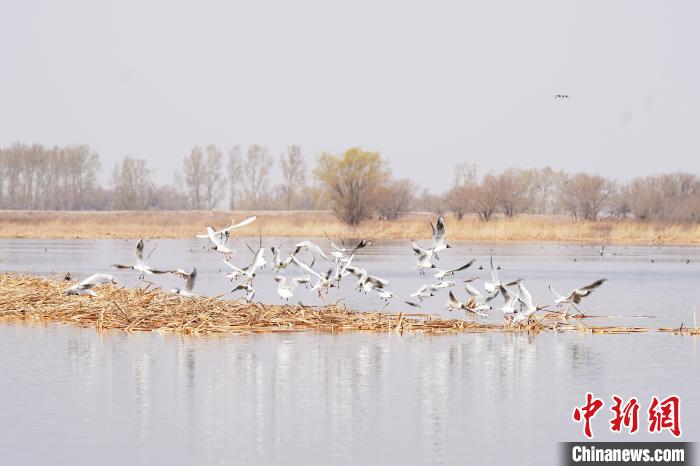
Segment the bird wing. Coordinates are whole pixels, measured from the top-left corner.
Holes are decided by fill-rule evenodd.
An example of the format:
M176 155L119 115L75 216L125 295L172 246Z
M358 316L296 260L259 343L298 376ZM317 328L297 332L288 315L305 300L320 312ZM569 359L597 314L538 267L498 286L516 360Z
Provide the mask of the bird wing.
M227 233L234 229L245 226L255 221L256 220L256 216L251 216L236 224L232 224L232 225L220 231Z
M140 265L144 264L143 251L144 253L144 244L143 239L140 239L137 243L135 253L137 264Z
M566 297L555 290L548 284L548 287L550 290L554 295L557 300L561 300L566 299Z
M415 253L419 255L423 255L426 254L426 250L414 242L412 242L411 245L412 248Z
M492 281L494 284L499 283L498 275L493 263L493 258L491 255L490 260L490 265L491 271Z
M465 283L465 288L469 295L474 297L477 298L483 295L474 287L469 283Z
M597 288L607 281L607 279L603 278L605 279L600 279L592 283L577 290L575 291L591 291Z
M111 264L111 268L112 267L120 269L132 269L133 267L134 266L119 264Z
M116 280L114 276L109 274L94 274L89 277L81 281L78 285L79 287L88 289L101 284L108 283L116 283Z
M234 265L227 260L225 259L224 258L223 262L237 273L243 273L243 270Z
M293 262L296 266L310 274L314 275L318 278L322 278L322 277L319 273L315 271L309 266L300 261L295 257L293 255L292 264Z
M185 287L188 292L190 292L193 290L196 279L197 274L197 270L195 266L192 270L188 275L185 281Z
M448 307L453 307L460 308L462 307L462 303L457 299L452 291L451 292L450 290L449 295Z
M373 286L377 288L382 288L386 287L389 283L387 280L379 278L379 277L368 275L366 281L372 283Z
M531 309L535 307L533 301L531 293L526 288L522 282L518 282L520 301L527 307Z
M442 217L438 217L436 225L433 229L433 234L432 236L434 247L441 245L444 240L445 236L445 229L444 220ZM432 227L432 221L431 224Z
M261 267L266 264L266 262L264 256L265 248L260 248L257 252L253 261L249 267L250 271L255 271L256 269Z
M295 277L291 279L291 282L293 287L297 286L301 284L305 284L310 282L310 278L308 277Z
M467 263L463 265L458 268L452 270L446 271L449 273L453 273L461 271L466 269L471 266L474 262L475 260L473 259Z
M327 256L321 249L319 246L312 242L307 240L296 244L296 248L305 248L309 250L315 254L322 257L326 260L331 260Z
M500 286L499 284L499 289L500 293L504 296L505 301L508 302L513 300L513 295L508 288L507 288L501 284Z

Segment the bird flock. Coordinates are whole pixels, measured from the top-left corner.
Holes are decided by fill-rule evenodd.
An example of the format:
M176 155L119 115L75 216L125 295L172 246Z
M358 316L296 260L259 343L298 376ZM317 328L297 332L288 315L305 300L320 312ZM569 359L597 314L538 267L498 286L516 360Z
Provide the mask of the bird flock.
M258 271L269 266L275 273L276 290L281 300L289 302L299 287L307 288L324 301L331 288L340 288L341 282L354 281L354 290L366 294L373 293L387 305L397 295L389 289L389 280L371 274L353 262L360 251L375 244L371 240L363 239L353 246L348 246L342 238L340 246L327 237L330 249L327 254L318 244L307 240L297 243L288 255L275 246L270 247L270 262L260 234L257 249L248 246L254 256L249 264L234 264L233 257L236 253L228 244L232 231L255 221L257 217L253 216L219 230L207 225L206 234L195 235L199 238L208 239L210 250L222 255L223 264L230 270L226 275L235 285L230 292L249 302L253 300L256 293L254 284ZM494 310L500 310L509 326L526 323L538 312L549 308L535 302L523 279L503 282L499 275L500 268L494 265L493 257L489 258L491 278L483 283L483 293L476 285L477 278L461 279L467 299L461 301L454 290L456 282L451 279L474 265L473 259L454 269L440 269L434 262L451 247L447 242L444 217L438 217L434 225L431 219L432 244L426 248L411 240L411 248L415 255L417 272L422 278L432 274L432 278L409 296L405 304L420 308L424 301L449 289L445 308L451 311L462 310L468 315L484 317ZM145 242L142 238L136 243L134 264L112 264L113 268L138 272L139 281L147 275L174 274L184 281L184 288L173 288L168 292L183 297L198 297L194 291L197 275L196 266L189 271L179 268L158 268L148 265L158 243L144 256ZM604 278L582 287L573 289L565 295L548 286L554 296L554 311L568 317L571 308L582 314L577 305L605 282ZM117 284L116 278L111 274L97 273L65 289L65 295L79 295L96 296L95 287L104 284ZM303 251L312 260L308 263L300 258ZM500 307L496 307L496 299L500 295L502 299ZM317 261L325 266L316 268Z

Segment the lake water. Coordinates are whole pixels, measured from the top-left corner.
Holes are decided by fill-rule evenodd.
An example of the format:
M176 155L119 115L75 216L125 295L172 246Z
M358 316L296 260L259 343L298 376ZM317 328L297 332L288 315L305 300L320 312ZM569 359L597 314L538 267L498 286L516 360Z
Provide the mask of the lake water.
M700 421L693 415L700 411L697 338L658 333L623 335L586 335L574 333L510 334L497 333L448 335L349 333L337 335L314 332L208 337L184 337L160 334L104 332L57 324L0 322L0 447L4 464L416 464L556 464L558 441L582 440L581 426L570 421L573 407L582 404L589 390L607 403L593 423L596 440L674 440L670 434L611 434L607 426L611 394L640 398L641 431L645 431L649 397L677 394L682 398L683 440L695 441L700 433ZM488 257L492 253L504 280L524 277L536 300L549 303L547 282L562 292L603 277L610 279L583 306L598 315L648 315L654 318L597 319L601 325L631 324L650 327L692 325L695 287L700 281L700 252L694 248L608 247L620 255L599 257L597 248L559 245L484 245L464 243L444 253L438 263L446 268L476 257L475 268L456 278L488 277ZM2 269L46 274L69 271L77 278L109 269L109 263L131 261L134 241L0 241ZM154 266L198 267L200 275L196 291L218 295L232 286L219 272L221 257L201 249L202 241L160 241L151 261ZM390 288L402 298L426 281L418 275L410 248L403 242L379 244L357 259L357 264L391 281ZM345 298L349 308L375 309L383 305L374 296L355 293L345 284L327 299ZM255 277L260 300L279 302L268 270ZM443 309L446 292L426 301L423 311L452 315ZM308 290L298 289L298 299L310 304L318 302ZM134 273L117 273L122 285L136 285ZM167 288L178 284L176 277L154 277ZM233 263L250 262L243 245ZM292 240L278 240L285 251L291 249ZM400 298L387 309L405 309ZM455 292L464 299L465 291L458 285Z

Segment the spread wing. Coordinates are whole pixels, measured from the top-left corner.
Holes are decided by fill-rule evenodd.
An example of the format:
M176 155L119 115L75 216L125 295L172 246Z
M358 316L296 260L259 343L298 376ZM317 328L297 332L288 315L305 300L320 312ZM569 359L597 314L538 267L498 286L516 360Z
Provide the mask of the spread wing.
M309 250L315 255L323 257L326 260L331 260L327 256L321 249L318 245L310 241L303 241L296 244L297 252L302 248Z
M461 271L466 269L472 265L475 261L473 258L472 260L460 267L452 270L449 270L448 273L453 273Z
M579 289L579 290L584 291L591 291L599 287L608 280L604 278L596 281L590 284Z
M94 274L89 277L85 279L78 284L79 287L89 289L93 287L101 284L110 283L116 283L116 279L113 275L105 274Z
M377 288L383 288L387 286L388 286L389 282L386 280L382 279L378 277L369 275L366 280L368 282L372 283L373 286Z
M232 225L220 231L227 233L234 229L245 226L255 221L256 220L256 216L251 216L240 222L236 224L232 224Z
M144 263L143 253L144 251L144 244L143 239L141 239L137 242L135 253L138 266Z
M192 270L188 275L185 281L185 287L188 292L190 292L193 290L196 279L197 274L197 270L195 266Z

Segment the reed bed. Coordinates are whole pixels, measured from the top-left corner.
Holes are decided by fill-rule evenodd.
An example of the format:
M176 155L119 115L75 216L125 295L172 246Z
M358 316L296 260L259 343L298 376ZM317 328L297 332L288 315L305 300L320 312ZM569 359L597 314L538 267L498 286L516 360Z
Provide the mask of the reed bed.
M189 238L198 233L203 233L206 224L222 227L229 225L234 216L238 221L250 215L257 215L258 221L237 231L236 235L253 236L260 232L267 237L323 237L326 232L330 237L386 239L426 239L430 238L429 213L410 213L395 221L370 220L356 227L350 227L337 220L332 213L323 211L245 211L233 212L211 211L115 211L101 212L1 211L0 216L0 238L44 238L59 239L82 238L87 239L110 238L120 239L147 238ZM447 215L448 235L449 240L492 241L549 241L595 243L661 245L700 245L700 224L671 224L628 220L574 221L567 217L553 216L521 215L513 219L500 217L488 222L482 222L474 217L465 217L461 221Z
M459 319L446 319L435 315L410 313L357 312L335 304L319 307L296 305L272 305L225 300L218 297L185 298L165 292L157 288L131 289L110 285L97 287L97 297L64 295L63 290L70 284L61 279L22 275L4 274L0 276L0 319L34 319L77 324L98 329L114 329L126 331L154 331L191 335L225 333L286 332L308 330L333 332L350 331L380 331L445 333L498 331L511 332L570 331L594 334L610 334L647 332L654 329L639 327L618 327L588 326L575 319L561 320L560 314L548 313L530 321L527 325L510 326ZM658 329L688 335L700 335L697 329Z

